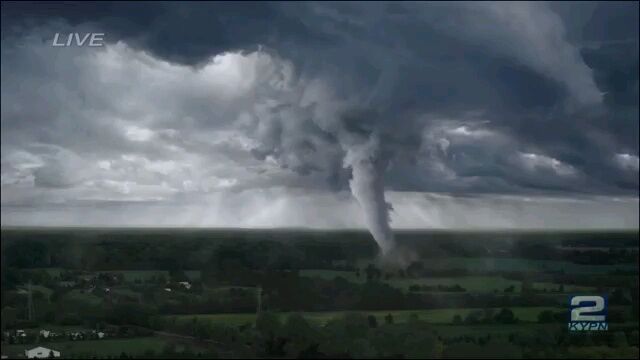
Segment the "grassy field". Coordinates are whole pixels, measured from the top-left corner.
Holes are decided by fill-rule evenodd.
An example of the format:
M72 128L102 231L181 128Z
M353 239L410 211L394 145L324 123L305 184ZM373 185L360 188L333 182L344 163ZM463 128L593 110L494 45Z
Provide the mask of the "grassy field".
M230 286L210 287L206 287L205 285L203 293L208 296L228 296L230 291L234 289L239 289L247 291L255 292L257 288L248 286Z
M434 324L446 324L451 323L454 316L459 315L463 318L468 314L475 311L483 312L485 309L476 309L466 308L464 309L440 309L418 310L378 311L361 311L361 313L368 315L374 315L379 322L383 322L385 317L390 313L393 317L395 323L402 323L408 321L414 313L419 319ZM165 316L164 318L174 318L178 321L189 321L195 317L202 320L209 321L215 324L231 326L237 326L254 323L255 321L255 314L251 313L242 313L238 314L210 314L188 315ZM535 322L539 313L545 310L562 311L566 309L551 307L516 307L511 309L520 321L531 322ZM308 320L318 325L324 325L333 318L344 315L347 312L341 311L334 312L308 312L300 313ZM280 313L281 318L284 319L291 313ZM501 309L490 309L495 313Z
M448 258L430 259L424 262L425 268L436 270L465 269L472 272L485 271L512 272L530 272L563 271L566 273L585 274L606 274L612 271L618 270L631 271L637 271L637 264L596 265L584 265L561 261L547 260L534 260L514 258L473 258L452 257Z
M438 277L410 279L395 278L385 282L392 286L407 290L412 285L417 285L436 286L440 285L447 286L459 285L469 292L481 293L494 292L503 292L506 287L514 286L514 292L521 292L521 281L506 279L500 276L462 276L460 277ZM341 277L349 281L356 283L362 283L366 280L366 276L362 274L358 278L354 271L345 271L323 270L304 270L300 272L300 276L328 279L333 279L337 277ZM533 283L534 288L538 290L555 291L559 290L560 284L550 283ZM569 292L592 291L594 287L571 285L564 285L564 292Z
M115 288L111 288L111 293L113 294L130 297L131 298L139 298L141 295L141 293L127 288L119 287L113 287Z
M134 282L138 281L143 282L150 280L154 277L163 276L168 279L169 277L169 271L163 270L125 270L121 271L108 271L108 273L118 274L122 274L124 278L124 281L129 282Z
M85 293L80 290L72 290L64 296L65 301L77 302L95 306L99 305L103 303L103 299L97 296L90 293Z
M54 278L58 278L63 271L65 271L64 269L60 268L53 267L49 267L47 268L33 268L29 270L32 271L44 271L50 276Z
M123 351L130 355L142 355L147 351L161 352L167 340L157 337L148 337L144 338L120 339L87 341L74 341L43 343L38 345L56 350L61 352L62 357L67 358L76 358L96 355L101 358L110 357L119 357ZM23 355L25 349L34 347L34 345L8 345L3 347L3 352L11 356Z
M595 287L576 285L566 284L564 286L564 293L592 292L597 289ZM534 283L533 285L534 289L539 290L545 290L549 292L558 290L561 284L553 283L543 282L541 283Z
M390 285L408 290L411 285L436 286L440 285L447 286L459 285L469 292L492 292L496 291L501 292L506 288L510 286L514 286L514 291L519 293L521 285L520 281L504 279L504 278L497 276L464 276L462 277L438 277L430 278L408 279L394 279L388 282Z
M565 273L580 274L607 274L617 270L638 272L637 264L629 263L610 265L587 265L555 260L536 260L519 258L465 257L446 257L442 258L424 259L424 268L437 271L450 270L466 270L472 272L551 272L564 271ZM356 266L362 269L375 262L369 259L359 259Z
M337 277L341 277L351 282L358 283L363 283L366 279L366 274L362 271L359 278L354 271L325 270L323 269L311 269L309 270L302 270L299 272L300 276L305 277L309 277L320 278L328 280L332 280Z
M186 276L191 280L200 280L201 276L201 271L199 270L187 270L189 271L185 271Z
M169 279L169 271L165 270L123 270L119 271L108 271L108 273L113 273L122 274L126 282L137 282L135 281L144 282L150 280L154 277L163 276L167 279ZM186 276L191 280L199 280L202 273L198 270L189 270L185 272Z
M467 325L436 324L432 327L443 337L452 337L468 335L471 336L485 336L490 333L492 337L506 336L512 333L545 333L564 332L566 328L566 324L549 324L528 323L524 324L489 324ZM628 328L637 328L639 322L627 322L623 323L609 323L609 331L619 331Z
M35 292L40 292L48 299L51 294L52 294L53 290L47 287L40 285L32 285L31 289ZM28 290L28 285L26 284L22 286L21 285L20 289L26 291Z
M151 279L155 276L162 275L169 279L169 271L165 270L111 270L109 271L95 271L95 273L100 273L102 272L107 273L122 274L126 282L135 282L136 280L144 282ZM44 271L54 278L60 278L61 273L68 270L61 268L52 267L50 268L32 268L31 271ZM199 280L201 276L201 270L188 270L184 272L190 280Z

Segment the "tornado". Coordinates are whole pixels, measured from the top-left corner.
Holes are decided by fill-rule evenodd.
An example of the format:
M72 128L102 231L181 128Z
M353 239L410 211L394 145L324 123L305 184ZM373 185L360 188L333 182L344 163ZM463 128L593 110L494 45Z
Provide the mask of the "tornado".
M374 239L380 248L382 256L387 255L395 246L394 236L390 224L390 217L391 205L385 200L383 179L384 163L380 157L380 144L377 136L373 135L363 142L349 144L346 149L346 153L344 161L344 166L351 169L352 177L349 182L350 190L362 209L366 224Z

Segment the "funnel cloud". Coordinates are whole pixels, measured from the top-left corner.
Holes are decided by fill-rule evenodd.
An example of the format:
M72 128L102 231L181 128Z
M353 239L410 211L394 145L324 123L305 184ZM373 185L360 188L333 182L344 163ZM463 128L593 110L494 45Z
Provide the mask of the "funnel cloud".
M395 247L393 232L390 225L390 218L389 213L392 209L391 205L385 199L383 179L382 175L384 171L379 155L379 139L375 136L371 136L363 142L349 145L347 147L344 164L352 170L352 177L349 183L352 194L357 200L362 209L367 226L381 250L382 254L386 254Z

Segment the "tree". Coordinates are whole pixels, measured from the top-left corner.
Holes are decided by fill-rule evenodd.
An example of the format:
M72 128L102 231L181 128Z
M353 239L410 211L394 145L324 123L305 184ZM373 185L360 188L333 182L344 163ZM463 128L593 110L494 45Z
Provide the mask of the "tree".
M629 337L628 341L629 345L637 347L639 343L640 337L639 339L639 334L638 330L634 330L629 333Z
M521 289L522 294L530 294L534 292L533 284L531 280L529 278L525 278L522 282Z
M366 337L369 329L368 320L363 314L359 313L347 313L341 320L345 332L347 336L351 339Z
M555 321L555 317L553 311L549 310L544 310L538 314L538 322L541 323L551 323Z
M611 343L612 347L620 348L623 347L627 347L628 345L627 339L625 333L621 331L616 331L613 335Z
M176 344L172 342L167 342L163 347L162 354L166 356L170 356L176 353Z
M371 281L380 279L381 275L381 271L372 264L369 264L365 270L366 273L367 281Z
M418 331L410 336L406 336L403 344L402 345L402 352L406 358L413 359L438 358L441 352L442 344L431 333L424 331Z
M377 328L378 324L377 323L377 318L373 315L368 315L367 319L369 324L369 327L372 328Z
M631 293L632 313L632 318L637 319L639 315L638 307L640 302L638 298L639 290L636 281L636 285L631 287Z
M406 272L407 276L412 277L418 277L422 275L424 270L424 264L420 261L414 261L407 267Z
M172 281L175 282L179 282L188 281L190 280L188 276L186 274L184 270L178 269L173 269L169 271L169 275Z
M385 317L385 323L389 324L393 324L394 323L394 319L392 314L388 313Z
M517 322L517 320L514 315L513 311L507 308L502 308L498 314L494 318L496 322L506 324L511 324Z
M266 311L261 313L260 313L256 320L256 328L263 336L268 337L273 337L280 333L281 327L282 326L279 319L277 315L271 312Z
M630 305L630 301L625 297L624 290L620 288L615 288L612 293L609 299L609 303L615 305Z
M2 309L0 318L2 326L1 326L3 331L7 326L13 326L15 323L17 319L17 315L18 311L16 309L9 307L4 307ZM4 298L3 296L3 300L4 302Z
M482 312L480 311L473 311L469 313L468 313L464 321L465 324L476 324L480 323L481 315L482 317Z
M283 334L288 338L303 341L301 340L312 339L316 335L315 331L306 319L302 315L295 313L288 316L286 321L282 328L283 328Z
M452 321L453 324L458 325L462 324L462 318L459 314L455 314Z
M285 352L292 357L298 357L303 352L311 347L314 343L314 339L316 339L317 335L315 330L301 314L290 314L283 326L283 330L282 332L287 341L285 348Z
M493 321L494 317L494 309L490 308L485 308L483 311L483 317L482 322L485 323L490 323Z

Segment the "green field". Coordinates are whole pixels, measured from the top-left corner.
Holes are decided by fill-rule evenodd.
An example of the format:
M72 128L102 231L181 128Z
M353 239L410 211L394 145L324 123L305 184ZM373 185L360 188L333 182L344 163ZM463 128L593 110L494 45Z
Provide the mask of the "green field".
M47 287L40 285L32 285L31 287L32 291L37 292L41 292L48 300L49 296L53 293L53 290ZM22 286L21 285L20 289L26 291L28 290L28 285L26 284Z
M637 264L595 265L585 265L572 263L563 261L547 260L535 260L515 258L476 258L450 257L446 258L429 259L424 261L425 268L435 270L440 270L463 269L473 272L491 271L502 272L539 272L564 271L565 273L584 274L606 274L615 270L632 271L637 271Z
M92 294L83 292L80 290L72 290L64 296L65 301L75 302L82 303L94 306L97 306L103 303L103 299L102 298Z
M385 282L392 286L407 290L412 285L436 286L440 285L447 286L459 285L469 292L481 293L494 292L503 292L506 287L514 286L514 292L521 292L521 281L506 279L500 276L461 276L459 277L449 277L411 278L394 278ZM337 277L341 277L349 281L356 283L363 283L367 277L361 274L358 278L354 271L345 271L323 270L302 270L299 275L307 277L313 277L331 280ZM545 290L550 292L559 290L560 284L550 283L534 283L533 287L538 290ZM564 292L569 292L592 291L594 287L571 285L564 285Z
M489 324L465 325L437 324L433 325L435 330L444 337L451 337L467 335L472 336L485 336L490 333L492 337L496 336L499 337L514 333L537 333L544 332L550 334L557 332L562 332L566 331L566 324L549 324L527 323L526 325L522 324ZM623 323L609 323L609 332L623 330L626 328L637 328L639 322L627 322Z
M521 285L521 281L514 280L510 280L497 276L465 276L461 277L437 277L429 278L407 279L394 279L389 281L390 285L408 290L411 285L417 285L436 286L440 285L447 286L459 285L469 292L492 292L496 291L501 292L506 288L510 286L514 286L514 292L520 292Z
M311 269L309 270L302 270L299 272L301 277L308 277L319 278L327 280L332 280L337 277L341 277L351 282L358 283L363 283L366 279L366 274L362 271L359 278L354 271L325 270L323 269Z
M200 280L201 278L201 271L199 270L187 270L189 271L185 271L186 276L191 280L193 281L196 280Z
M205 285L203 293L209 296L228 296L229 292L233 289L242 289L242 290L255 292L257 288L256 287L246 286L230 286L210 287L206 287Z
M165 270L124 270L120 271L107 271L110 273L122 274L126 282L134 282L138 281L143 282L148 281L154 278L154 277L163 276L167 279L169 279L169 271ZM189 270L185 272L186 276L191 280L199 280L202 273L198 270Z
M133 282L137 281L144 282L150 280L154 277L163 276L168 279L169 277L169 271L163 270L125 270L121 271L108 271L108 273L118 274L122 274L126 282Z
M114 294L128 297L133 298L139 298L141 295L141 293L127 288L121 287L114 287L116 288L111 288L111 293Z
M576 285L568 284L564 284L564 293L592 292L596 290L596 287ZM545 290L549 292L558 290L561 284L554 283L542 282L532 284L535 290Z
M49 267L45 268L32 268L27 271L44 271L50 276L54 278L58 278L63 271L65 271L65 269L54 267Z
M367 315L374 315L379 322L383 322L386 315L390 314L394 317L394 322L401 323L408 321L414 314L418 316L418 319L434 324L449 324L455 315L459 315L463 318L468 314L475 311L483 312L485 309L475 309L468 308L464 309L440 309L418 310L376 311L358 311ZM255 323L256 315L253 313L241 313L237 314L206 314L188 315L162 316L166 319L174 318L178 321L190 321L194 318L211 322L217 324L231 326L238 326ZM520 321L531 322L535 322L539 313L545 310L560 311L567 310L563 308L547 307L514 307L510 308ZM318 325L323 325L332 319L344 315L347 311L336 311L334 312L306 312L300 313L308 320ZM291 313L280 313L280 318L284 319ZM495 314L501 309L495 307L492 312Z
M158 337L147 337L143 338L122 339L104 340L72 341L44 343L37 345L45 347L61 352L62 357L67 358L72 357L77 358L95 355L102 357L119 357L122 352L132 355L143 355L147 351L161 352L167 341ZM36 345L7 345L3 347L3 353L13 356L23 355L25 350L33 347Z

